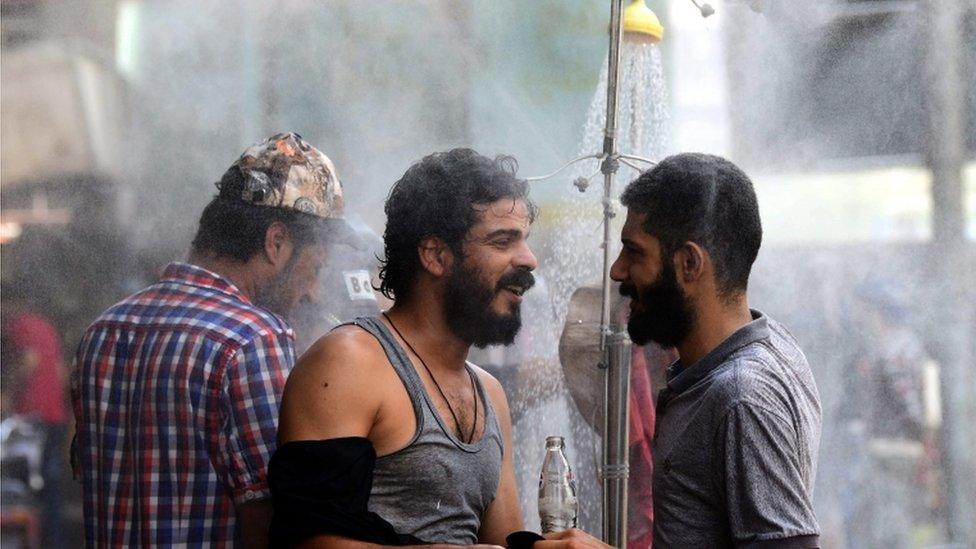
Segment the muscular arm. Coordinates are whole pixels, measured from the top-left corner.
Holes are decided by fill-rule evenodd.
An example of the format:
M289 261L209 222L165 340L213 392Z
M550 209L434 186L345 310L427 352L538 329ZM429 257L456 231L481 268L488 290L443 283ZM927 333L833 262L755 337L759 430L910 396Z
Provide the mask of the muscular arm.
M508 534L521 530L523 526L513 466L512 429L510 411L504 391L499 382L487 373L479 370L479 376L484 384L497 416L502 433L504 453L501 468L499 487L495 498L489 506L479 532L479 540L485 543L504 545Z
M286 383L279 421L278 444L301 440L318 440L353 436L368 437L380 406L379 394L370 390L369 375L380 366L375 360L386 360L383 356L377 357L374 348L375 340L358 328L344 326L315 343L299 360Z
M378 419L383 414L381 408L390 383L399 390L401 386L382 349L372 336L355 327L343 327L334 331L311 347L299 360L289 378L285 389L279 422L279 444L303 440L319 440L343 437L367 437L381 455L391 444L387 433L377 428ZM302 549L371 549L383 546L332 535L316 535L297 546ZM452 547L447 545L424 545L424 549Z

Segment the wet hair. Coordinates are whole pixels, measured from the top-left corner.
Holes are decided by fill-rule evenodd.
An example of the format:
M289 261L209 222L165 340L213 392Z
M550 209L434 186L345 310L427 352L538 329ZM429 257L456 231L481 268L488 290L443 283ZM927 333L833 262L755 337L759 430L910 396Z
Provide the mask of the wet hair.
M629 184L621 198L622 203L631 210L648 216L642 228L661 242L664 258L670 258L684 242L695 242L708 252L713 262L720 292L727 297L746 290L752 265L756 258L762 241L762 230L757 200L751 180L742 170L728 160L717 156L699 153L684 153L666 158Z
M297 251L309 244L324 241L329 235L330 231L326 221L312 215L291 209L248 204L239 199L244 180L238 169L234 166L224 174L219 185L220 193L204 209L200 219L197 233L192 242L193 253L210 254L246 262L263 249L268 228L275 222L282 222L286 227Z
M380 291L390 299L407 298L422 267L417 248L423 240L433 237L443 240L457 257L463 258L463 243L468 232L478 221L478 205L487 205L505 198L524 201L528 208L531 222L535 218L536 207L528 198L528 182L516 177L517 161L511 156L499 156L493 159L481 155L470 149L461 148L432 154L413 164L394 185L385 203L387 223L384 235L385 258L380 271Z

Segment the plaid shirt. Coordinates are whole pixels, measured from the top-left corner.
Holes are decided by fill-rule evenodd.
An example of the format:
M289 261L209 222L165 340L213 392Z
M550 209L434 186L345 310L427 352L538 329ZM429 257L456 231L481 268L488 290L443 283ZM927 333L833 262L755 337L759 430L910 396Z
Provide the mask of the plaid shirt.
M275 448L277 416L284 382L294 362L293 331L282 319L258 307L227 280L192 264L174 263L168 266L161 280L106 310L88 329L78 349L72 380L72 396L77 428L74 450L76 475L83 481L86 540L88 547L152 546L227 547L235 545L235 505L269 497L266 466Z

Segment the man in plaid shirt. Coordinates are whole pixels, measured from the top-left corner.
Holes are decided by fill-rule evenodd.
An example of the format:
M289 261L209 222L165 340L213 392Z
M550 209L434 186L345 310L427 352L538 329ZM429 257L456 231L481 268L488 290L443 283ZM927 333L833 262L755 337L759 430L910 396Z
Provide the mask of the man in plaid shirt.
M211 547L266 547L271 512L265 468L275 448L279 402L286 378L294 362L294 333L282 317L300 302L316 299L317 275L325 259L327 241L354 236L343 220L343 190L330 160L295 134L278 134L248 149L218 182L219 193L203 212L188 262L169 264L160 281L109 308L89 327L78 349L72 376L72 394L77 430L73 453L76 474L83 482L86 543L89 547L152 546Z

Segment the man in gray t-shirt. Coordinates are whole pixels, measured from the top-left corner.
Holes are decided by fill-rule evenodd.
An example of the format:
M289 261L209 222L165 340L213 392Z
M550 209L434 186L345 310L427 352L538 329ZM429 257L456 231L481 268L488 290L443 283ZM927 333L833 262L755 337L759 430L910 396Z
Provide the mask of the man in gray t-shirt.
M629 211L621 236L623 248L611 270L611 277L621 283L621 293L631 298L628 332L637 345L652 341L677 348L679 359L669 370L668 383L658 399L653 471L654 547L818 547L819 528L811 505L822 413L811 369L793 337L781 325L749 307L746 294L749 274L761 244L762 232L756 197L750 179L730 161L714 156L694 153L669 157L631 183L620 198Z

